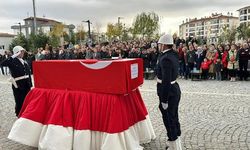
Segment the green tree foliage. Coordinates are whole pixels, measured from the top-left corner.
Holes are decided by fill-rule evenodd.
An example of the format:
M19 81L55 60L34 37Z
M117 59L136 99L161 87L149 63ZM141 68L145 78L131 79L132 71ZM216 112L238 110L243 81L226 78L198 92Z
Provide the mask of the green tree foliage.
M125 33L126 33L123 28L122 25L123 24L117 24L119 23L114 24L110 23L107 25L107 29L106 34L110 41L111 40L115 38L123 36L121 35Z
M222 30L222 32L220 36L219 37L219 43L222 42L227 42L232 43L235 39L237 31L235 27L230 27L232 28L227 27L223 27Z
M22 34L18 34L16 38L13 39L9 47L10 51L11 50L16 46L19 45L26 49L28 52L30 50L29 45L29 43L26 37Z
M239 27L237 27L238 38L241 39L247 40L245 39L250 38L250 25L242 24L241 23Z
M136 16L134 23L133 22L132 33L134 35L142 35L144 38L145 36L149 37L153 36L153 35L159 28L159 18L157 14L153 12L149 13L146 13L144 12Z
M29 40L28 38L30 45L30 49L34 50L41 47L45 48L45 45L49 43L50 41L48 40L50 40L49 36L44 33L41 31L39 31L39 33L37 35L31 34Z

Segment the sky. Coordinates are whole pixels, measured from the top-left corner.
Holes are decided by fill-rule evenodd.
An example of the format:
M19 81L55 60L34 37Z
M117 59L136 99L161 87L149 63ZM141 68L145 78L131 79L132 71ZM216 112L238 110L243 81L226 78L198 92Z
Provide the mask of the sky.
M160 33L178 33L179 25L187 18L199 18L210 15L213 13L222 13L226 15L228 12L232 12L234 16L238 16L237 9L250 5L250 0L36 0L37 17L44 17L62 22L66 24L73 24L76 26L83 25L86 31L87 27L86 23L82 23L83 20L90 20L92 23L92 29L99 29L104 33L108 23L117 23L118 17L122 17L121 21L125 26L130 27L132 24L136 15L142 12L154 12L158 14L160 18ZM28 17L33 16L32 0L0 0L0 32L9 33L13 33L13 31L10 27L20 22L23 24L23 19Z

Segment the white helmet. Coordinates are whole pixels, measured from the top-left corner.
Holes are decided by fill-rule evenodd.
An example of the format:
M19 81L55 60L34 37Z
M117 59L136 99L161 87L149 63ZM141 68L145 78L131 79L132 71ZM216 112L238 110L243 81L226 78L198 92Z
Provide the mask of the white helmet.
M13 54L17 54L19 52L26 49L22 48L24 47L19 46L15 46L13 49Z
M173 38L170 34L166 34L166 35L161 36L159 39L158 43L168 45L173 45Z

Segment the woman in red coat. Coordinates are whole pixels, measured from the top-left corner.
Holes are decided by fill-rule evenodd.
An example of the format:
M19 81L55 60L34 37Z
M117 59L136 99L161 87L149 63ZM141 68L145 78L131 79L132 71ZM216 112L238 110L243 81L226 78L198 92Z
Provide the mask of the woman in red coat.
M230 49L230 45L227 45L225 49L223 50L222 59L222 68L223 66L222 73L222 80L228 80L228 68L227 70L228 62L227 58L228 54L228 50Z

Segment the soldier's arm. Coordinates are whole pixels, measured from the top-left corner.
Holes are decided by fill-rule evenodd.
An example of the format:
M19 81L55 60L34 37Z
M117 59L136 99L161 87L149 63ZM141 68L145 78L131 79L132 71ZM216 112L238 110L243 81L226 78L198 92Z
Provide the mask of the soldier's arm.
M171 86L172 72L172 63L169 59L165 58L164 60L163 58L161 69L162 67L162 84L161 93L161 97L164 102L167 102L168 100Z

